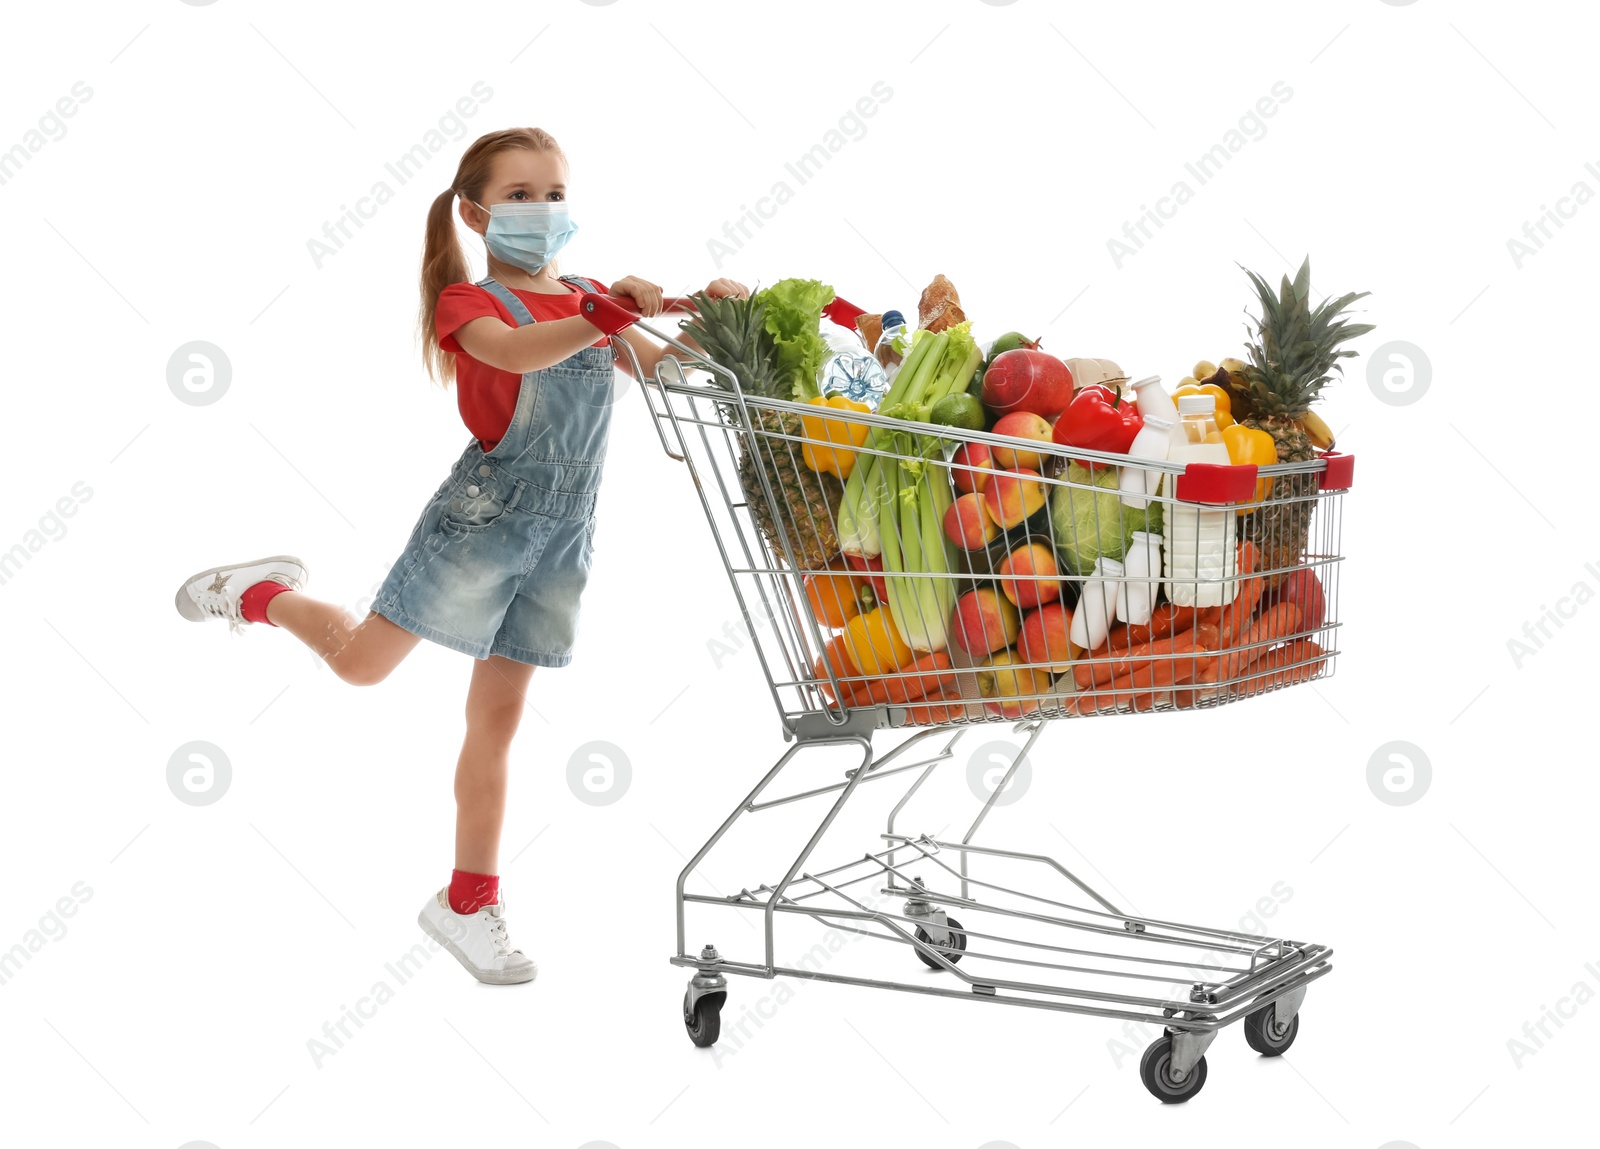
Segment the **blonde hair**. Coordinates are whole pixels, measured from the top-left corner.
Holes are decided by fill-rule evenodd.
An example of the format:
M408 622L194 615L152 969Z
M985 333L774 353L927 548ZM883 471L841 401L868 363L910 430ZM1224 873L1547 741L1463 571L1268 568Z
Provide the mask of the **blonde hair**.
M461 157L452 185L435 199L428 210L420 275L419 333L422 341L422 355L430 376L446 386L455 378L455 355L442 349L435 325L437 301L445 287L468 279L467 259L454 226L454 202L457 196L472 200L481 200L495 156L510 150L552 151L566 159L555 139L540 128L522 127L491 132L475 140Z

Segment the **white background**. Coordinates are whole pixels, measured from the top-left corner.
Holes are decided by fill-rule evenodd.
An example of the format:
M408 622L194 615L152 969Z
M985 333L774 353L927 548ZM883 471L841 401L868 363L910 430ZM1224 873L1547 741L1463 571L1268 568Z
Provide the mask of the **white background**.
M1581 981L1600 991L1592 864L1595 609L1584 605L1518 666L1506 643L1581 583L1600 588L1590 468L1596 206L1585 206L1518 268L1506 243L1581 179L1600 191L1590 25L1574 4L1417 3L1078 5L1017 3L350 5L142 0L7 11L0 149L18 142L80 80L93 94L0 190L9 344L0 547L52 536L0 590L8 662L0 849L0 950L20 942L79 881L93 894L0 991L6 1142L237 1147L510 1139L544 1145L1061 1144L1290 1138L1314 1146L1481 1146L1546 1142L1575 1120L1591 1085L1600 1005L1587 1003L1518 1068L1506 1044ZM541 962L534 985L486 988L439 956L318 1068L306 1045L420 939L414 914L448 876L467 658L425 643L378 689L349 688L283 632L190 626L170 606L181 578L212 564L289 551L308 561L312 592L361 613L466 436L450 394L425 381L412 333L423 213L476 133L517 123L551 130L572 160L575 238L562 269L608 280L636 273L683 292L725 273L753 283L814 275L868 308L909 307L934 272L953 278L982 338L1022 327L1061 355L1105 356L1173 382L1196 359L1239 354L1250 291L1236 261L1276 279L1310 252L1318 292L1372 291L1359 307L1377 325L1322 408L1358 466L1346 513L1340 664L1331 681L1202 716L1050 726L1036 751L1032 789L988 823L989 840L1058 854L1148 913L1229 926L1281 881L1291 890L1269 928L1335 946L1334 973L1311 989L1295 1049L1265 1062L1231 1029L1211 1049L1208 1087L1189 1106L1160 1107L1109 1049L1118 1023L810 984L721 1061L687 1043L677 1014L685 973L668 965L676 871L784 746L753 655L714 660L707 645L738 615L686 471L665 458L636 393L618 410L576 662L536 674L519 742L502 866L513 937ZM881 79L893 97L735 256L716 267L707 244ZM1106 245L1281 80L1293 98L1120 269ZM320 269L306 245L481 80L493 97ZM632 788L609 807L581 804L565 783L568 757L595 739L616 744L632 763ZM168 756L191 739L221 747L234 777L216 805L182 805L165 784ZM1393 739L1417 745L1432 763L1432 788L1409 807L1381 803L1366 783L1370 755ZM191 339L223 348L233 381L214 405L180 403L166 384L168 356ZM1370 355L1395 339L1424 350L1433 382L1415 404L1383 402L1367 384ZM724 892L774 878L784 862L732 854L695 882ZM689 940L756 957L748 926L708 920ZM973 804L957 776L917 828L937 832ZM874 845L866 819L828 843L837 858ZM81 481L93 493L59 529L48 514ZM776 989L735 980L725 1019ZM775 825L769 845L799 848L794 822ZM790 961L813 940L799 929L778 941Z

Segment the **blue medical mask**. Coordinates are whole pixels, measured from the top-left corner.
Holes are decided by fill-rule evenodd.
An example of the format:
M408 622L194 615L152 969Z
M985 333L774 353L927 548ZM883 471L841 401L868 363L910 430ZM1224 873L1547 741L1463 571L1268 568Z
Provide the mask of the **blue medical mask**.
M468 201L489 213L490 219L485 235L486 247L496 259L535 274L547 265L566 244L578 227L568 218L568 204L563 201L504 202L486 209L474 201Z

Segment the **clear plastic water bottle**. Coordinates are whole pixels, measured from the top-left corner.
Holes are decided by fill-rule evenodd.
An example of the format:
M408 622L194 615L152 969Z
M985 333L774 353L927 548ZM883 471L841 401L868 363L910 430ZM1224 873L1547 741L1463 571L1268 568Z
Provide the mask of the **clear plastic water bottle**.
M900 311L890 310L882 315L882 330L874 350L875 356L884 369L888 380L891 385L903 361L904 354L909 348L911 331Z
M859 336L823 317L819 330L830 351L818 371L818 388L823 396L840 394L875 411L889 386L889 378L877 357L867 349Z

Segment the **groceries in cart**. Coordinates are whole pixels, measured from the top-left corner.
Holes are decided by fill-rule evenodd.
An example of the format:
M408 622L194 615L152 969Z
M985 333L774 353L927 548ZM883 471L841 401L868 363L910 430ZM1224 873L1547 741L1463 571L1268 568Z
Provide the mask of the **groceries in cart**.
M1133 381L1115 359L1059 355L1041 339L1011 330L980 343L952 282L938 275L919 298L915 328L898 311L857 316L854 334L825 314L836 294L819 280L784 279L744 299L694 297L698 313L681 325L721 369L711 379L753 531L745 541L776 588L788 578L795 636L806 657L790 683L827 711L892 707L891 724L930 724L1211 706L1328 674L1336 651L1339 500L1352 468L1312 406L1351 350L1342 345L1373 328L1346 315L1360 292L1313 302L1307 263L1275 289L1253 271L1254 332L1241 357L1198 362L1170 393L1153 374Z

